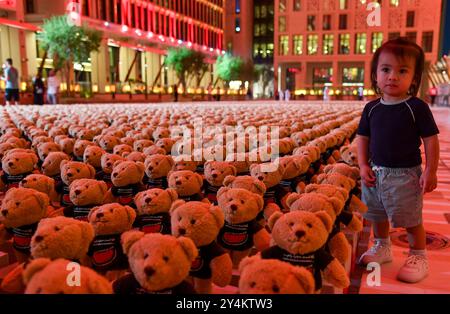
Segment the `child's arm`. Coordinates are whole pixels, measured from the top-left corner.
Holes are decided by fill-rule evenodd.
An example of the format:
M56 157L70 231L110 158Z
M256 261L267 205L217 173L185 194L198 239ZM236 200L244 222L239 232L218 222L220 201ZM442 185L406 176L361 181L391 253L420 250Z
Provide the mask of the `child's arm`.
M437 171L439 160L439 143L438 136L434 135L429 137L423 138L424 146L425 147L426 163L425 170L420 179L420 184L423 193L432 192L437 186Z
M369 148L369 137L358 135L356 138L357 144L358 158L358 162L360 169L360 174L364 184L368 187L375 187L375 175L372 170L368 162L369 158L368 154Z

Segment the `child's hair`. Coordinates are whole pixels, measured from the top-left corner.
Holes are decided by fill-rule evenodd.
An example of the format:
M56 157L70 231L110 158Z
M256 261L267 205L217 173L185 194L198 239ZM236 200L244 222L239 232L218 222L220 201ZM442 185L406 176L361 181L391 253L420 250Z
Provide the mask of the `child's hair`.
M415 43L410 41L403 37L399 37L388 41L379 47L374 54L371 64L371 81L372 87L377 94L381 94L381 92L377 85L377 70L379 58L382 52L386 52L391 53L400 58L403 59L411 57L415 59L414 78L409 90L409 94L413 96L417 95L421 82L422 76L424 69L424 63L425 57L422 48Z

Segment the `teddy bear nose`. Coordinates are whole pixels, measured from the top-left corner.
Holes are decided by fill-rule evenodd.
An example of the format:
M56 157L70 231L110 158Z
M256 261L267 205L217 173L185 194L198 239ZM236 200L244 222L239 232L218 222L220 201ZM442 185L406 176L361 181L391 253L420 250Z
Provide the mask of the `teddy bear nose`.
M9 166L13 166L14 165L13 162L9 162L8 165Z
M236 204L232 204L230 207L232 211L237 211L238 208Z
M215 173L213 173L212 176L213 178L217 178L219 176Z
M35 240L36 242L40 242L44 239L43 236L37 235L36 237L35 235Z
M24 178L22 181L23 184L26 184L27 182L26 178L25 180Z
M96 216L97 218L101 218L104 217L104 214L100 212L101 213L97 213Z
M67 173L68 178L69 177L72 177L74 175L71 173Z
M264 177L262 176L258 176L258 180L263 181Z
M179 230L178 230L180 235L185 235L186 234L186 230L183 228L179 228Z
M147 203L147 204L151 202L152 200L152 198L148 197L145 199L145 203Z
M152 171L153 169L152 165L151 167L150 165L148 168L149 171Z
M177 180L176 183L176 185L180 185L183 183L181 181Z
M297 230L295 234L297 238L303 238L301 237L305 236L305 232L301 230Z
M8 213L8 210L4 209L6 210L3 210L1 211L2 215L6 217Z
M118 174L117 173L113 173L113 176L114 178L117 177Z
M82 194L81 193L81 191L79 190L75 190L75 194L78 195Z
M107 167L110 167L111 165L110 161L109 163L108 161L106 164Z
M154 267L153 269L151 266L146 266L144 269L145 274L150 277L151 276L155 273Z

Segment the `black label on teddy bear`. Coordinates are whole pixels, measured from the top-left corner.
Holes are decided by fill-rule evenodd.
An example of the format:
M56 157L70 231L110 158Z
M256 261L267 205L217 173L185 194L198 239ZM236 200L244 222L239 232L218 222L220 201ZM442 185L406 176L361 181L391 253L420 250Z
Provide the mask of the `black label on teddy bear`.
M263 197L264 199L264 203L265 205L273 203L277 203L276 198L276 192L275 188L272 188L267 190Z
M132 207L135 208L134 197L137 193L139 189L138 185L128 185L130 186L118 187L113 186L111 189L112 194L117 197L118 197L118 202L122 205L127 205Z
M141 231L145 233L152 233L171 234L171 230L170 217L169 213L160 213L152 215L151 214L141 215L137 217L133 226L137 228Z
M92 206L74 206L73 209L73 218L83 221L88 221L88 216L91 210L95 205L90 205Z
M3 181L6 185L8 190L12 188L18 188L21 181L30 174L31 174L31 172L23 174L15 175L10 175L5 172L2 176L2 179Z
M213 204L216 205L218 204L217 197L217 193L221 186L217 187L218 186L214 186L207 182L205 182L204 189L206 198Z
M147 189L157 188L161 189L165 189L168 187L168 183L166 178L165 177L154 179L149 178L145 177L147 178L146 182L147 186Z
M253 241L251 236L249 236L250 228L250 223L235 224L231 224L225 221L224 227L220 231L218 238L219 243L224 247L229 249L240 250L244 250L249 248L253 245Z
M88 251L88 255L91 259L92 265L93 263L93 268L100 271L104 270L119 269L124 269L128 267L127 259L123 252L120 241L121 234L116 234L114 235L104 235L96 236L92 242Z
M192 262L191 267L191 273L196 272L202 269L204 265L204 260L202 256L200 254L200 248L198 251L198 255L196 259Z
M70 188L69 186L64 184L63 186L62 193L62 199L61 203L62 205L67 207L68 206L72 206L73 204L71 200L70 199Z
M24 253L29 254L30 250L31 239L35 232L37 228L38 223L34 224L20 227L7 229L7 231L13 235L13 247L17 250Z
M197 278L206 279L210 279L212 276L212 271L210 265L212 260L227 253L223 248L218 245L216 241L214 241L207 245L198 248L198 255L195 261L191 265L190 276Z

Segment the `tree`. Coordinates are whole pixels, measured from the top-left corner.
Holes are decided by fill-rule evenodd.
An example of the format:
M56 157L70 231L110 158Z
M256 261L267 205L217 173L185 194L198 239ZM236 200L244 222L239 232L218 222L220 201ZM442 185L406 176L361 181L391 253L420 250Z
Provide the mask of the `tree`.
M67 86L70 86L73 62L77 62L81 64L90 57L91 52L98 51L103 36L102 32L70 24L65 16L55 16L50 19L44 21L43 30L39 35L39 39L42 43L44 47L53 58L55 70L62 70L66 80ZM68 88L69 95L71 90Z
M244 64L243 60L239 57L235 57L230 54L226 54L218 57L216 61L216 71L217 77L228 84L230 81L239 79L243 68ZM218 80L217 79L214 85L216 85Z
M197 88L202 78L207 69L207 66L205 69L204 56L202 53L183 47L184 48L173 48L169 49L168 54L165 60L165 64L171 68L175 71L177 76L185 91L186 91L186 79L190 74L194 75L197 79Z

